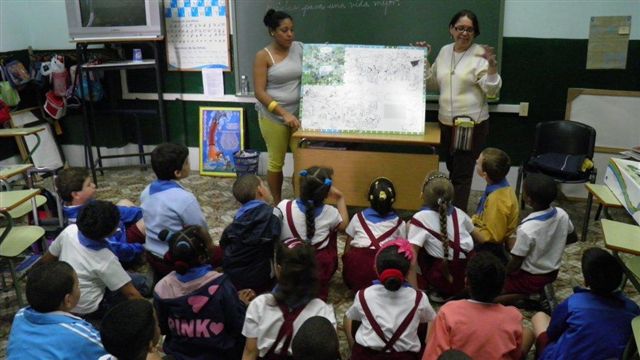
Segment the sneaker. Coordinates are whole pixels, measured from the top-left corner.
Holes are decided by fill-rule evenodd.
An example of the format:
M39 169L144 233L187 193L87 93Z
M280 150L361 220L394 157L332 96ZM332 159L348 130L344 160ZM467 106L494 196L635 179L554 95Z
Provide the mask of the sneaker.
M432 292L428 293L429 300L434 303L441 304L445 303L446 302L446 298L434 291L435 292Z

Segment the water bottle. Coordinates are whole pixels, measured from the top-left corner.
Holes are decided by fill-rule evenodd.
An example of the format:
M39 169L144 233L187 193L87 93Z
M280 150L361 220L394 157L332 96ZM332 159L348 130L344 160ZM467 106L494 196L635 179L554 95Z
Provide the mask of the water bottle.
M240 81L240 89L241 95L249 95L249 84L248 79L246 75L242 75Z

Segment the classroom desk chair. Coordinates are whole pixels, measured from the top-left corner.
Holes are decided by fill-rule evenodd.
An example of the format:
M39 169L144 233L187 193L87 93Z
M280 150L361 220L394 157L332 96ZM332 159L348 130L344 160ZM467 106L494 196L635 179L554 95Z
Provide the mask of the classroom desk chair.
M604 218L611 220L611 217L608 210L610 208L623 208L623 206L607 186L599 184L586 183L585 186L588 192L588 196L585 216L583 226L581 241L586 241L588 232L588 226L592 205L594 196L599 205L594 218L594 222L598 220L602 211L604 211Z
M0 184L7 190L11 190L11 185L9 179L17 175L21 174L25 174L29 169L33 167L29 162L28 164L24 164L4 166L0 168Z
M27 189L29 190L6 191L0 193L0 213L4 219L4 227L0 229L0 260L7 260L12 280L12 287L15 291L18 304L21 307L25 306L14 261L35 242L42 238L45 232L40 226L14 226L11 212L18 214L25 209L20 210L20 206L25 203L30 203L33 210L37 202L36 197L40 191L39 189ZM2 290L8 290L3 276L2 275Z
M638 280L640 276L640 227L636 224L629 224L605 219L601 220L604 237L605 247L611 250L613 254L622 266L626 277L640 293L640 281ZM633 255L622 258L618 252ZM622 286L626 281L624 279Z

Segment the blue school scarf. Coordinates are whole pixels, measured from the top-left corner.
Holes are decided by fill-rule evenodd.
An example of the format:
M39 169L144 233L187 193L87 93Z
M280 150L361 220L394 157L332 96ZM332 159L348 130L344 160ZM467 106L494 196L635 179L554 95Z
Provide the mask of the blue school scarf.
M171 180L156 180L150 184L149 193L150 195L174 188L183 188L180 184L175 181Z
M89 249L97 251L108 247L108 243L105 241L98 241L90 239L82 234L79 230L78 232L78 237L80 244Z
M190 281L195 280L205 275L209 272L213 270L212 265L206 264L208 265L203 265L189 269L185 274L180 274L176 273L176 277L180 282L185 283Z
M477 207L476 212L478 215L483 213L486 200L490 194L497 190L510 186L510 185L506 179L506 178L501 181L497 183L489 185L486 187Z
M424 206L419 210L424 211L429 211L440 212L437 210L427 206ZM447 210L447 215L452 215L455 208L453 205L450 205Z
M520 224L521 225L529 221L545 221L550 219L556 216L558 210L554 207L550 207L552 208L548 211L544 213L534 217L523 220Z
M405 281L402 285L402 287L412 287L412 286L409 282ZM373 280L372 283L374 285L384 285L379 281L381 280Z
M306 306L313 298L308 296L295 303L290 303L286 300L285 302L289 309L295 309ZM276 293L279 292L279 286L277 283L272 290L271 293L275 296Z
M381 216L378 212L371 208L368 208L363 211L363 215L367 221L368 221L375 224L386 221L392 220L398 218L398 216L395 212L391 212L384 216Z
M268 204L265 201L261 200L251 200L241 206L234 217L234 219L237 219L241 217L247 212L255 208L264 204Z
M305 202L300 199L296 199L296 204L300 210L301 211L304 213L306 213L306 206ZM314 209L314 217L318 217L321 213L324 206L324 204L322 204Z

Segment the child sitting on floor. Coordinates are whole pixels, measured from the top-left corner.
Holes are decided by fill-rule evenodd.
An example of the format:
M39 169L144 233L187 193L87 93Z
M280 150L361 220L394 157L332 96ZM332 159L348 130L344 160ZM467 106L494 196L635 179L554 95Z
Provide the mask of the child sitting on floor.
M536 351L539 359L574 359L578 360L603 359L620 359L629 340L632 336L631 320L640 314L640 308L618 289L623 277L623 269L614 256L599 248L589 248L583 253L581 263L586 289L575 288L575 293L559 305L554 311L551 317L541 312L534 315L532 319L533 328L536 336Z
M461 350L473 359L502 359L521 360L528 352L533 342L533 334L529 328L523 326L521 313L514 307L493 303L493 299L499 294L504 285L505 271L501 262L492 254L488 252L480 252L470 259L466 272L466 277L471 299L452 301L448 302L440 308L432 327L427 338L427 345L422 360L436 360L442 352L451 349Z
M81 292L79 301L71 312L95 319L101 319L104 311L122 299L143 298L132 282L131 277L124 269L108 246L107 238L117 231L120 214L116 206L109 202L97 200L85 205L78 216L77 224L67 226L51 245L48 250L43 256L41 262L47 263L59 260L69 263L77 273ZM105 295L106 289L110 290L109 296Z
M26 296L30 306L19 310L16 314L9 335L7 354L8 360L31 359L49 359L53 360L74 359L94 360L106 354L101 342L99 333L91 324L72 314L71 311L79 301L80 291L77 273L69 264L63 261L58 261L34 267L29 273L26 286Z
M278 282L272 293L264 294L257 297L249 304L242 333L247 338L243 355L243 360L268 359L291 359L291 343L301 326L308 318L318 315L327 318L335 329L336 323L333 308L317 297L318 291L318 275L315 252L313 247L298 239L292 238L279 243L276 247L275 259Z
M406 234L406 228L405 224L392 207L396 197L396 192L391 180L380 176L372 182L369 189L368 198L371 206L353 216L346 230L347 236L343 257L343 278L346 286L355 291L368 287L377 277L374 270L374 258L381 246L400 237L404 238Z
M337 235L339 231L344 231L348 221L348 215L345 200L342 194L333 184L332 177L333 173L332 169L315 166L300 172L300 198L295 200L283 200L277 205L284 215L284 219L282 223L281 240L293 237L301 240L313 246L316 250L316 260L318 265L320 289L319 297L326 301L329 289L329 282L338 267L337 246ZM336 207L323 204L328 199L336 200Z
M412 246L407 240L400 238L383 246L378 252L375 259L376 271L380 282L357 292L354 302L345 315L344 328L350 345L353 344L351 360L368 359L389 359L399 360L419 359L421 352L421 343L418 334L419 325L432 321L436 314L424 293L411 287L405 280L414 258ZM354 340L351 336L352 322L360 322Z
M454 187L447 177L442 173L434 171L427 175L422 188L423 208L413 216L409 224L408 238L418 256L418 262L421 272L421 279L409 279L415 285L433 289L431 293L432 301L443 301L445 298L459 294L465 287L464 279L467 263L474 246L472 235L478 236L468 215L453 205ZM415 270L410 276L415 276Z
M162 357L157 348L158 343L160 339L160 332L152 304L146 300L128 300L115 306L106 313L102 321L100 333L105 349L111 354L101 358L98 360L161 360Z
M205 229L198 226L188 226L183 230L169 236L169 258L176 270L166 276L156 285L154 293L154 302L162 334L166 335L164 346L164 352L177 358L196 358L203 354L216 354L215 359L240 359L244 345L244 340L240 333L243 326L246 306L255 295L252 290L237 291L226 275L215 271L210 264L208 248L206 244L208 237ZM161 232L160 237L165 237Z
M525 202L533 208L533 212L522 221L517 229L516 240L511 249L511 258L506 268L507 276L503 293L496 301L506 304L512 303L531 294L541 293L546 285L553 282L557 277L564 251L566 245L578 240L572 223L567 213L562 208L550 206L557 196L557 185L551 177L543 174L532 173L525 178L523 186L523 195Z
M507 239L515 232L519 219L519 207L518 200L513 189L509 184L506 178L510 168L510 157L503 151L496 148L487 148L481 152L476 162L476 172L488 183L481 198L475 213L472 217L473 223L479 233L480 237L476 239L477 243L475 247L475 251L490 251L506 264L508 259L505 247Z
M220 240L220 244L224 252L222 265L225 272L230 278L237 289L251 289L258 294L271 291L275 283L275 275L273 269L273 251L275 242L279 240L281 229L282 213L271 205L273 198L266 183L256 175L251 174L242 176L235 181L232 191L235 199L243 205L237 212L232 223L225 228Z
M130 200L121 200L116 204L121 217L116 233L109 237L108 245L124 266L128 268L141 260L144 249L141 244L145 242L145 231L141 208L135 206ZM57 190L63 202L63 212L68 224L75 224L81 209L89 202L95 200L96 187L87 169L83 168L68 168L61 171L57 176L55 181Z

